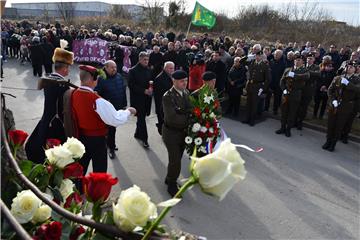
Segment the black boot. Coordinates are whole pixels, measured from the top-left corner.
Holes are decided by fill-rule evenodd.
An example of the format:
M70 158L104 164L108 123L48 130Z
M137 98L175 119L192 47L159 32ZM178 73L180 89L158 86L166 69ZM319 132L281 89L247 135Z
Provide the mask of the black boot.
M291 137L291 128L289 127L287 127L285 131L285 136L287 137Z
M328 148L327 149L328 151L333 152L335 149L336 143L337 141L336 140L332 140Z
M327 139L325 143L324 145L323 143L322 149L327 150L329 147L331 143L330 139Z
M281 128L275 131L276 134L284 134L285 132L285 125L282 125Z
M302 130L302 125L303 127L302 121L299 121L297 124L297 130Z
M170 182L172 183L168 183L168 185L167 190L171 197L174 197L179 190L179 187L177 183L175 182L176 183Z

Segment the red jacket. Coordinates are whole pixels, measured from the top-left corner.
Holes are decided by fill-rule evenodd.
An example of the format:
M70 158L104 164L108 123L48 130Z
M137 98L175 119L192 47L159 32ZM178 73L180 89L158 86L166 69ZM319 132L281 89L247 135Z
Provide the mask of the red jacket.
M202 74L205 72L206 66L205 64L197 64L195 65L190 65L189 70L189 82L188 87L190 91L194 91L200 88L203 84Z

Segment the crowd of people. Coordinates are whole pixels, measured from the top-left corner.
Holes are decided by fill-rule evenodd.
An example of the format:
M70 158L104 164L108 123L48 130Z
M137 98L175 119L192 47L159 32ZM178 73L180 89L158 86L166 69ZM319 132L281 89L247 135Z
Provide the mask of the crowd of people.
M148 30L144 32L139 28L134 31L129 27L115 25L104 31L100 29L86 29L85 25L78 28L57 23L53 25L37 23L33 26L8 25L4 23L2 35L2 61L12 57L21 59L21 63L28 61L32 64L34 76L42 76L43 65L47 74L51 74L53 61L54 49L60 48L60 39L64 39L69 43L65 51L72 52L72 41L97 37L109 41L110 60L104 65L105 79L99 76L97 86L93 86L100 96L107 100L119 111L127 106L125 82L130 90L130 105L136 109L137 122L134 137L139 140L145 148L149 148L146 118L150 113L151 101L154 96L158 120L157 127L160 135L164 133L164 126L169 125L164 108L163 98L173 87L183 97L183 86L185 81L187 90L192 93L204 85L204 74L211 72L215 77L214 86L221 99L227 99L227 105L223 101L224 115L239 116L240 102L246 95L246 111L243 115L243 123L254 126L258 117L265 111L272 111L276 116L281 110L281 125L275 134L283 134L287 137L291 137L291 129L295 127L300 130L307 115L310 103L314 102L313 118L323 118L328 109L328 126L327 137L323 149L333 151L338 140L347 143L352 124L360 110L360 47L353 51L349 45L338 49L333 43L327 50L320 44L316 45L309 41L304 44L293 42L285 44L278 41L272 44L263 45L254 41L248 42L241 38L233 39L223 32L214 37L206 33L187 37L182 33L160 31L154 32ZM110 158L114 158L116 149L115 138L115 127L109 127L107 142ZM124 68L124 51L121 45L131 47L131 69ZM171 126L167 128L176 132L177 126ZM182 112L175 111L176 114L183 118ZM93 74L93 70L81 69ZM175 188L173 183L172 185L171 193ZM176 80L183 80L179 84Z

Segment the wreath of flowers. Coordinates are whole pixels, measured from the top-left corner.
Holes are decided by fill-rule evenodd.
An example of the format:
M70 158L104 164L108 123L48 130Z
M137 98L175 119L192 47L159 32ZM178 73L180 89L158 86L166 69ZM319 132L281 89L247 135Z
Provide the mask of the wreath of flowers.
M191 112L190 120L186 138L185 137L186 149L189 155L193 154L194 149L196 146L197 155L203 156L212 152L212 149L215 145L220 134L219 124L218 120L221 114L220 106L217 91L206 85L197 91L198 95L196 96L198 97L190 96L190 100L192 104L193 108Z

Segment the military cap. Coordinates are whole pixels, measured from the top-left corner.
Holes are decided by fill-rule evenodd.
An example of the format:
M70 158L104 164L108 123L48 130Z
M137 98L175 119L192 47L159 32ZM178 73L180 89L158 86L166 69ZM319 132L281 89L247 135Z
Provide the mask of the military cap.
M307 56L308 57L315 57L315 53L313 52L309 52Z
M181 70L177 70L172 74L172 78L175 80L180 80L188 77L187 73L185 71Z
M260 50L260 51L255 54L257 55L263 55L263 51Z
M346 64L346 66L356 66L356 62L354 61L348 61Z
M202 74L202 79L205 81L210 81L214 79L216 79L216 74L211 71L207 71Z
M300 54L295 54L294 57L294 59L303 59L303 56L299 55Z

